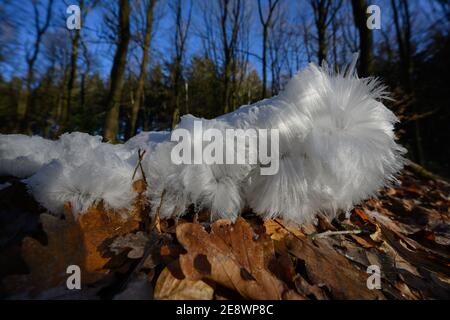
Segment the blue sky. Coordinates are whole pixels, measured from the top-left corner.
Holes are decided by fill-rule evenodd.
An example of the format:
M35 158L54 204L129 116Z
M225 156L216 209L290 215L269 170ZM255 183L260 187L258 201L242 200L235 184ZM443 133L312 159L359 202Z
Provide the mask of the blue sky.
M23 75L26 69L25 58L26 48L30 48L34 40L33 9L30 4L31 0L10 0L8 7L9 14L12 14L17 24L16 36L18 41L12 63L6 66L2 66L2 72L4 76L9 77L13 75ZM89 49L98 62L98 67L101 74L106 77L110 71L114 48L99 38L101 32L104 13L103 5L99 5L87 14L87 18L82 23L83 33L86 37ZM160 7L158 11L161 15L161 18L156 26L155 36L153 40L154 56L159 59L167 59L170 55L174 21L173 15L167 7L168 0L160 0ZM200 42L197 35L202 23L200 0L193 0L194 6L192 23L187 52L188 60L192 56L201 53ZM252 23L251 32L250 51L254 54L249 57L250 62L259 73L261 68L260 60L254 56L261 54L261 43L259 26L255 16ZM64 12L68 5L77 3L78 1L55 0L51 30L65 31L65 19L68 15ZM285 4L289 6L295 13L298 9L298 0L284 0ZM40 7L41 16L44 16L44 6ZM40 60L43 61L43 50L41 50ZM46 4L46 0L40 0L40 4ZM256 1L248 1L252 5L256 5ZM304 7L309 10L305 2ZM186 1L186 5L190 2ZM7 0L0 0L2 2Z
M33 12L30 4L31 0L0 0L0 3L10 2L7 6L8 12L18 24L14 35L18 41L10 64L2 67L1 72L8 77L13 75L22 76L25 71L25 48L29 47L34 39L33 18ZM114 48L99 38L105 9L100 5L88 13L86 21L82 21L83 33L87 40L89 50L96 59L98 70L102 76L107 77L110 71ZM170 57L173 28L173 15L167 8L167 0L162 0L157 12L162 16L156 27L153 43L154 52L153 58L164 60ZM194 4L193 18L187 53L188 59L193 55L200 54L201 49L199 39L197 35L198 30L202 28L202 15L201 1L193 0ZM257 19L256 12L254 12L251 28L250 50L254 55L249 56L251 65L261 74L261 62L255 55L261 56L261 29ZM287 8L289 19L298 23L302 16L311 22L312 14L310 6L307 0L281 0ZM54 14L51 28L52 32L58 30L65 33L65 19L67 15L65 11L68 5L77 3L77 1L61 0L55 0ZM423 25L427 23L434 8L429 0L411 0L411 7L416 7L418 14L414 18L417 25ZM390 1L383 0L368 1L372 4L379 4L382 11L382 25L387 26L385 31L392 34L392 25L389 21L390 10L389 5ZM42 52L36 68L45 68ZM254 6L252 11L256 11L256 0L247 0L249 4ZM301 65L307 64L306 55L302 55ZM420 30L414 28L413 33L420 38ZM379 31L375 31L375 37L380 37ZM40 0L42 4L48 0ZM313 27L312 32L313 37L315 31ZM43 15L43 7L40 14ZM99 3L104 4L105 0ZM187 5L190 1L185 1Z

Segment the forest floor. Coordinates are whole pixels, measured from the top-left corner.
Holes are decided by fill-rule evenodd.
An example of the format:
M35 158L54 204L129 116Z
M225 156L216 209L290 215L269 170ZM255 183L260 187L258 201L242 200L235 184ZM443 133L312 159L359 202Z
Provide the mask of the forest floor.
M47 214L26 191L25 187L19 180L8 178L0 179L0 278L3 298L68 299L357 299L450 299L450 184L411 165L404 169L400 177L401 185L383 190L378 198L368 200L348 213L343 213L331 221L319 216L316 225L294 226L277 219L264 221L250 212L243 212L234 224L225 219L210 223L208 212L190 213L177 220L149 219L147 206L141 194L147 186L141 179L133 184L137 194L133 209L126 212L109 212L100 203L75 219L70 207L66 204L64 217L57 217ZM68 265L78 265L81 271L81 290L69 290L66 286Z

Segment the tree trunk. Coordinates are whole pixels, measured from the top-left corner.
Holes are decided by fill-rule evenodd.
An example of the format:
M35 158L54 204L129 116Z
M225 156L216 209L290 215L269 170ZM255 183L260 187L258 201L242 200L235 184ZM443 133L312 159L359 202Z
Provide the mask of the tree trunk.
M230 59L226 59L224 67L223 83L224 87L224 96L223 100L224 106L224 113L228 113L230 110L230 82L231 68L229 60Z
M25 88L20 88L18 99L16 121L16 125L15 132L17 133L21 132L24 128L26 124L26 117L27 113L28 99L29 93L28 86L25 86Z
M267 56L266 58L267 47L268 27L267 25L263 25L263 42L262 63L262 77L263 75L262 84L262 88L261 97L262 99L266 98L267 94L266 90L267 84Z
M180 117L180 88L179 84L181 75L181 59L176 58L175 65L173 71L172 79L174 88L175 106L172 116L172 128L176 128L174 127L178 124Z
M182 8L183 8L181 0L178 0L173 8L176 18L176 23L175 43L174 45L175 49L174 64L172 68L172 78L174 93L175 101L175 105L172 116L172 128L174 128L179 121L181 106L180 108L181 100L181 84L183 76L183 59L186 47L186 41L188 34L189 29L192 16L192 3L190 5L186 19L183 18Z
M272 18L276 8L279 0L269 0L267 6L267 15L268 16L264 17L261 2L261 0L258 0L258 10L260 22L262 26L263 30L262 56L262 86L261 97L262 99L266 98L267 94L267 50L269 33L269 29L271 26Z
M38 35L36 40L35 45L33 56L29 59L27 59L27 74L25 84L25 88L20 91L17 112L17 123L16 132L21 132L30 131L29 128L30 125L29 120L29 109L30 97L32 90L32 85L34 77L34 65L37 59L40 47L41 40L41 36Z
M119 42L116 51L110 77L110 90L107 102L107 113L104 128L104 138L109 141L113 142L117 140L120 105L121 95L123 87L124 81L123 77L125 69L128 46L130 38L130 23L129 19L130 13L130 5L128 0L120 0L119 19Z
M360 76L365 77L369 77L372 73L372 60L373 62L372 53L373 42L372 35L372 31L368 28L366 24L367 18L367 0L352 0L353 15L356 28L358 29L359 35L359 44L360 52L358 72Z
M326 27L325 25L321 25L319 26L318 27L318 61L320 65L324 60L326 60L327 55L326 36Z
M329 0L321 0L316 2L315 12L315 16L318 39L318 53L317 51L318 59L318 63L321 64L327 57L327 39L326 35L327 25L327 20L329 4Z
M137 85L135 92L134 98L134 102L132 106L130 123L129 127L129 131L127 133L127 139L135 135L137 127L136 125L139 112L141 106L142 98L144 91L147 67L149 59L149 55L151 40L153 20L153 10L157 0L150 0L146 12L146 23L144 39L142 50L142 58L140 68L140 72Z
M180 100L178 94L175 97L176 101L175 102L175 107L174 111L172 115L172 130L178 123L180 118L180 114L179 101Z
M332 50L334 66L334 69L337 70L339 69L338 61L337 56L337 32L338 26L336 21L334 19L332 22L332 46L333 46Z
M85 107L86 93L86 73L84 73L81 75L80 88L80 108L84 114L85 111Z
M52 15L53 1L55 0L49 0L46 9L46 17L43 26L39 26L39 16L38 3L33 1L32 5L34 13L36 33L36 37L31 55L26 57L27 63L27 72L25 89L20 91L17 109L17 115L16 132L22 132L25 130L29 131L28 115L29 111L29 101L32 89L32 84L34 76L34 65L39 55L42 38L49 26Z
M72 39L72 43L70 64L70 68L68 81L67 86L67 99L65 108L63 111L62 117L60 125L60 131L63 131L69 125L70 119L70 115L72 111L72 99L74 95L76 78L77 76L77 67L78 51L80 39L80 29L75 29L75 33ZM83 0L80 0L79 5L81 10L83 10Z
M400 0L398 7L395 0L391 0L395 27L399 50L401 74L402 74L402 83L406 93L413 95L413 87L412 72L413 66L412 62L411 41L411 25L409 8L407 0ZM418 163L424 165L426 160L425 157L425 153L423 149L420 123L419 119L414 121L415 149L415 156ZM418 113L417 106L413 101L412 110L413 113ZM402 14L403 25L400 25L400 20L399 15Z

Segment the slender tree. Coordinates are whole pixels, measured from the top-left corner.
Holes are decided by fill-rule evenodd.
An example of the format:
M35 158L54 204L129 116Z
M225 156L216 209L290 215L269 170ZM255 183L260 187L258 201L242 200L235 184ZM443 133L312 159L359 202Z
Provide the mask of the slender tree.
M124 81L124 73L126 64L126 60L130 38L130 4L128 0L120 0L119 13L119 38L110 75L110 89L106 104L107 106L107 113L104 128L104 139L111 141L116 141L118 132L118 126L120 106L121 97Z
M142 56L140 66L139 75L136 88L134 94L134 102L132 105L130 123L126 138L130 138L132 136L136 134L138 114L140 109L144 93L144 89L148 66L150 52L153 24L154 10L157 0L149 0L141 2L145 11L144 26L143 32L139 32L138 43L140 45L142 52Z
M260 0L258 0L258 10L259 20L261 24L262 28L262 85L261 98L265 98L267 94L267 53L269 32L272 22L275 10L280 0L268 0L267 6L265 15L263 12L263 6Z
M233 94L232 90L233 66L237 53L241 20L243 16L243 3L239 0L234 0L232 4L230 0L219 0L220 14L220 25L222 45L223 55L222 73L223 83L223 106L224 104L223 112L226 113L230 111L233 107L231 99Z
M360 55L359 60L358 71L360 76L366 77L372 74L373 55L372 51L373 46L372 31L367 26L367 12L366 14L367 6L367 0L352 0L352 4L353 14L355 25L358 30L359 34L359 45Z
M35 39L32 49L26 53L27 72L25 82L25 87L20 91L17 112L17 124L16 131L21 131L26 130L26 128L29 124L27 120L29 115L29 97L31 93L34 76L34 67L39 55L44 34L47 32L52 18L53 0L48 0L45 10L44 20L42 24L41 19L41 14L38 9L39 4L37 0L31 0L34 17Z
M190 4L187 17L183 17L182 0L175 0L175 2L172 6L172 10L175 14L175 31L174 44L175 52L171 75L175 102L175 106L172 117L172 127L175 127L179 120L180 114L180 104L182 89L182 83L183 61L186 49L186 43L191 22L192 14L192 3Z
M400 60L401 81L407 95L413 95L413 81L412 77L413 69L412 56L411 19L409 5L408 1L404 0L391 0L391 4L393 13L393 17L397 40ZM419 164L425 164L425 155L422 144L422 136L420 122L419 118L414 121L415 145L415 151L416 159ZM413 101L413 113L417 113L417 106Z
M316 27L317 31L317 35L318 47L317 52L318 62L320 63L327 58L327 29L330 24L334 19L338 11L342 4L342 0L333 1L331 0L310 0L310 3L313 10L314 16L314 20Z
M236 91L242 82L242 73L238 74L239 69L245 66L248 55L248 39L250 19L245 1L241 0L221 0L215 1L203 0L203 31L201 35L202 42L204 49L204 56L212 60L221 79L222 103L222 108L219 112L227 113L235 108L237 99Z
M290 51L295 51L297 43L296 39L294 37L293 28L290 24L290 22L287 17L286 7L280 7L277 11L269 31L270 36L268 48L269 54L271 75L272 79L271 84L271 91L272 95L278 94L282 86L282 78L285 66L288 69L287 72L292 72L290 67L291 63L289 60Z
M77 74L77 63L79 52L79 47L81 34L80 29L75 29L71 34L71 45L70 66L67 84L67 91L66 104L63 110L61 115L59 131L64 132L68 125L70 120L70 116L72 111L73 98L75 94L75 86ZM79 3L80 11L84 13L84 0L80 0Z

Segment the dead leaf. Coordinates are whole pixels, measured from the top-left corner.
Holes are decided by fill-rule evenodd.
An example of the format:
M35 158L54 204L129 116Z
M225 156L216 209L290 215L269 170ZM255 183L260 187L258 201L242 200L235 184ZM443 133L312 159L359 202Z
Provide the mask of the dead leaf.
M268 219L264 221L264 225L266 232L271 238L272 240L276 240L277 241L283 239L287 234L291 233L295 235L303 235L303 233L300 228L295 226L296 225L288 224L286 227L281 220L282 219Z
M395 282L395 286L401 293L401 294L405 299L414 300L420 299L420 296L419 296L412 291L411 290L407 285L407 284L401 281L397 281Z
M124 251L124 250L131 249L127 254L128 258L133 259L138 259L143 257L145 249L150 239L142 231L138 231L140 232L125 234L127 235L117 237L110 246L111 251L117 255Z
M298 292L304 295L309 297L312 296L316 299L319 300L328 300L328 297L327 297L325 292L317 285L310 285L304 278L299 275L295 278L295 285Z
M31 273L23 275L13 275L5 279L5 283L8 292L22 292L27 291L35 294L46 289L55 287L64 283L67 278L66 270L69 265L78 265L82 273L82 283L87 284L95 282L104 276L109 271L104 268L111 258L104 255L102 246L107 240L136 230L139 226L140 217L137 209L124 213L106 210L101 203L85 212L76 220L69 205L65 205L64 220L48 214L42 214L40 217L43 229L47 236L47 245L43 244L31 237L24 238L22 245L22 255Z
M366 213L362 209L358 208L354 208L354 212L364 221L369 221L370 223L370 220Z
M78 220L84 245L86 250L86 255L85 264L88 271L96 271L101 270L111 258L104 255L106 248L102 248L106 240L135 231L139 228L139 224L141 220L141 213L138 208L134 207L131 211L121 212L106 210L101 203L98 206L92 207L85 213L80 216Z
M329 239L320 239L313 241L304 236L296 237L289 235L284 239L288 251L304 262L307 275L311 283L318 284L323 284L327 286L331 292L332 297L338 299L384 299L383 295L377 290L369 290L366 285L368 274L357 269L350 263L348 259L334 250L329 244Z
M393 230L389 230L385 225L380 225L384 237L386 238L386 242L404 259L410 263L415 266L420 266L420 267L437 273L441 273L447 277L450 277L450 271L445 265L446 258L442 257L438 255L430 254L432 252L426 252L426 248L422 247L417 243L412 240ZM414 252L410 247L412 243L417 246L416 250ZM399 240L407 240L407 242L402 242Z
M209 234L200 224L188 223L178 225L176 234L179 242L186 248L187 254L180 255L180 265L183 272L186 277L193 280L208 279L237 292L246 299L282 299L289 290L284 283L269 271L269 264L275 255L273 243L268 236L262 235L255 239L255 235L250 225L243 218L238 218L234 224L227 220L219 220L211 225L211 230Z
M161 273L156 283L154 295L155 299L162 300L213 300L214 291L212 287L200 280L191 280L185 279L179 280L173 276L166 266Z
M359 244L363 247L367 249L370 248L374 247L375 244L371 243L368 239L366 239L363 237L358 236L353 234L349 235Z

